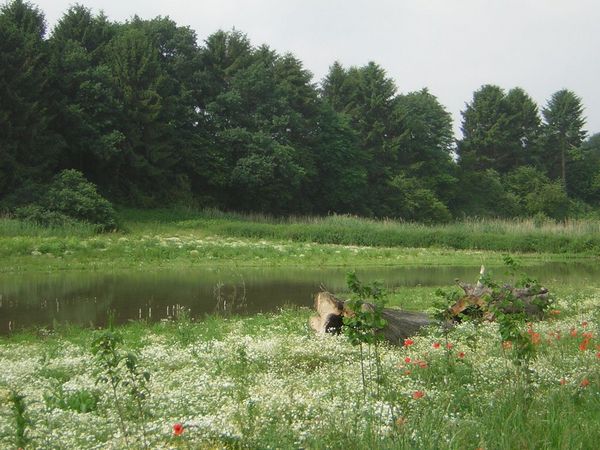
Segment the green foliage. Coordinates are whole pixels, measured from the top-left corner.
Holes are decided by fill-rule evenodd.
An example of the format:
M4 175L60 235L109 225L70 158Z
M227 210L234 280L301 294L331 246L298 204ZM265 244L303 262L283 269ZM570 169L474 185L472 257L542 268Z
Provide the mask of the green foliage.
M114 229L116 225L115 213L110 203L97 193L95 186L84 178L83 174L75 170L64 170L53 181L50 185L44 201L44 205L48 210L58 212L78 220L84 221L99 225L102 229L107 230Z
M364 397L368 395L380 396L380 387L384 380L378 346L378 342L384 339L380 332L387 323L382 316L386 293L379 284L375 282L371 285L365 285L361 283L354 272L349 272L347 276L347 285L352 294L351 299L347 301L345 306L351 313L343 316L343 332L348 338L352 345L360 346L361 377ZM367 345L369 360L366 361L362 345ZM372 364L376 369L375 377L370 369ZM369 362L369 372L365 368L365 362ZM372 391L373 378L377 387ZM370 351L373 346L373 352Z
M96 410L98 401L98 394L87 390L79 390L72 392L66 392L59 387L53 393L44 395L45 404L49 408L58 408L66 411L69 410L81 413L88 413Z
M466 216L483 217L512 217L520 215L519 202L518 196L508 191L502 181L501 175L495 169L488 169L478 172L465 171L460 174L459 184L462 188L457 194L454 206L455 211L459 211Z
M17 209L16 214L19 218L48 226L59 226L72 225L78 221L96 225L101 230L112 230L116 228L116 214L112 206L108 201L98 194L94 185L85 179L81 173L75 170L65 170L55 177L48 187L44 195L38 200L39 204L31 204Z
M418 180L414 178L408 178L401 174L395 177L390 181L389 185L393 193L389 197L396 200L389 208L393 212L393 216L401 218L408 221L427 223L445 223L451 221L451 215L448 209L436 196L431 190L424 188Z
M147 393L146 383L150 380L150 372L140 370L137 356L132 352L128 352L122 349L124 342L122 335L116 332L111 328L99 333L92 343L91 349L98 367L97 383L106 383L110 386L113 399L119 418L119 423L127 444L129 447L128 434L125 418L125 408L127 404L120 394L120 389L125 389L125 391L134 402L134 408L140 421L144 447L148 447L145 426L145 417L143 401L146 399Z
M509 173L506 178L505 182L508 190L518 198L519 206L522 215L535 217L541 215L552 218L562 220L569 216L572 208L572 202L568 197L562 184L556 181L552 182L546 175L535 168L530 166L522 166Z
M26 414L26 405L24 401L25 396L20 394L13 390L10 393L9 399L15 423L15 444L17 448L25 448L30 439L27 435L27 427L31 425L31 423Z
M525 197L525 205L530 215L543 214L556 219L562 220L568 217L571 210L572 203L565 192L564 187L560 182L554 182L540 186L538 190L528 193Z
M74 226L77 222L77 220L59 212L48 210L41 206L32 204L26 206L20 207L15 210L15 216L23 221L32 222L39 225L47 227L55 227L53 228Z
M354 271L347 274L347 283L348 287L352 293L352 298L348 300L346 305L354 314L344 317L344 333L353 345L365 344L369 345L381 340L381 335L377 332L385 326L386 322L382 317L382 313L385 305L385 292L377 282L372 285L363 285L358 279ZM364 304L368 302L372 303L368 306Z
M38 8L21 0L12 0L0 8L0 122L0 209L28 205L32 186L45 186L64 169L76 169L113 203L136 207L195 206L272 214L351 214L435 223L466 215L512 217L542 213L557 219L589 213L600 200L599 158L581 145L585 136L582 100L568 90L557 91L543 110L545 123L541 125L537 105L522 89L483 85L463 111L463 138L455 145L450 114L427 89L401 94L382 66L372 62L360 67L345 68L336 61L319 87L301 61L290 54L281 54L265 45L254 46L241 31L217 31L201 43L193 30L166 17L145 20L136 16L125 23L114 22L82 5L70 6L47 37L44 15ZM540 204L515 194L504 183L504 176L521 167L532 166L554 183L560 177L569 202L550 184L539 189ZM43 210L22 210L20 215L42 223L68 223L67 217L99 223L102 229L114 228L115 224L39 205Z
M513 350L511 354L515 363L526 370L529 363L536 355L536 349L532 331L524 329L528 319L523 301L515 296L509 286L505 284L501 285L488 275L484 275L481 282L492 290L487 299L487 302L497 324L502 343L509 342ZM508 255L503 258L509 274L514 278L520 269L519 264ZM520 279L516 281L515 287L527 286L535 290L539 286L537 282L526 275L521 275ZM544 310L548 305L540 305Z
M580 98L570 90L563 89L554 93L542 111L545 120L544 129L544 150L543 157L545 166L552 177L560 177L565 186L567 181L567 164L570 151L579 147L587 134L583 128L585 121L582 102Z
M49 124L51 115L46 88L49 75L47 62L48 56L46 43L43 39L45 32L45 21L43 13L31 4L20 0L15 0L0 6L0 97L2 101L0 105L0 180L0 198L15 191L20 185L29 181L37 183L44 181L55 172L58 159L58 144L61 138L51 131Z
M493 85L484 85L474 93L472 101L462 113L463 117L462 129L464 138L458 143L458 152L461 166L466 170L475 170L479 171L490 169L503 173L528 162L535 148L536 140L539 133L540 121L537 106L529 96L520 88L515 88L506 93L500 87Z
M600 204L600 132L588 138L578 149L572 149L568 152L569 158L567 177L567 191L571 197L577 198L586 202L590 205L596 205Z

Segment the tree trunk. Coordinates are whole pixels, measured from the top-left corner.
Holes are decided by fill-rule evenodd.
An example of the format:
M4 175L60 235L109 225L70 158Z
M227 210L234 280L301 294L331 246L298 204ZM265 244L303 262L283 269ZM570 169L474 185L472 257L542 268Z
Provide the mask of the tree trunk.
M530 318L542 319L544 308L549 304L549 294L546 288L536 286L517 288L506 285L496 293L479 281L474 285L456 281L466 294L447 309L449 320L446 327L460 321L463 315L479 317L493 322L495 311L499 310L505 313L518 313L523 312ZM385 327L377 331L389 342L396 345L402 345L405 339L416 334L424 327L434 323L426 313L405 311L393 308L383 308L382 316L386 321ZM343 318L351 316L355 313L348 307L346 302L325 291L321 291L316 295L314 304L317 314L310 319L310 325L317 333L341 333L343 326ZM374 309L373 304L365 303L362 308L369 309ZM482 265L480 273L480 281L486 271Z
M390 308L384 308L382 314L382 318L386 320L386 325L380 332L386 341L396 345L402 345L405 339L415 334L423 327L431 324L432 322L426 314L418 312L413 312ZM346 302L337 298L332 294L323 290L317 294L315 298L315 308L318 314L310 319L310 325L317 333L340 333L343 326L343 317L351 316L355 313L348 308ZM369 309L374 308L373 304L365 303L362 308Z

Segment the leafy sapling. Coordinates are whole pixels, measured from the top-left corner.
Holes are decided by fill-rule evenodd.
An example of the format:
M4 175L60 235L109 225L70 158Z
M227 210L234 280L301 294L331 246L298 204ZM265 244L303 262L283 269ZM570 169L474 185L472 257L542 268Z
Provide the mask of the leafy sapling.
M370 355L373 346L374 361L376 366L378 383L382 382L382 372L377 343L383 338L379 331L387 324L382 315L385 303L385 290L376 282L371 285L363 285L353 271L347 275L347 284L352 293L352 298L345 303L350 313L343 318L344 328L344 333L349 339L352 344L360 346L361 364L361 372L363 388L363 395L367 395L367 382L365 374L365 362L363 345L367 346Z

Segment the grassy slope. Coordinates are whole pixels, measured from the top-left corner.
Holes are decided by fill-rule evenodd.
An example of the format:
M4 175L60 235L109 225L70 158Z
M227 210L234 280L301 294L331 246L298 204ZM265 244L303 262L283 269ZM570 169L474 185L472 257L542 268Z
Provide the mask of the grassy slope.
M0 219L0 271L137 268L144 267L175 267L204 265L275 266L312 266L444 264L458 265L479 263L500 264L502 253L518 254L525 264L549 260L562 260L574 257L596 257L600 252L600 238L599 225L592 222L576 222L559 226L550 224L538 227L530 222L481 221L430 227L389 221L375 221L342 216L277 220L260 216L229 215L213 212L124 210L122 214L123 232L97 235L87 226L47 229L7 219Z

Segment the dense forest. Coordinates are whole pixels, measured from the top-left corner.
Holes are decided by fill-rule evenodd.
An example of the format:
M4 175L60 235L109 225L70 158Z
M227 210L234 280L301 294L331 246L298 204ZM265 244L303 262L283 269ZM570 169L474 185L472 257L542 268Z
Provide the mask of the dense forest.
M66 190L97 192L114 204L141 207L182 205L267 213L276 215L344 213L427 222L442 222L466 216L545 216L556 219L593 214L600 200L600 134L587 137L582 100L569 89L557 90L541 109L523 89L484 85L475 92L462 113L462 138L454 138L450 114L427 89L402 94L382 67L373 62L361 67L345 67L334 61L325 79L318 84L293 54L279 54L265 45L255 47L241 31L217 31L200 43L194 31L165 17L146 20L136 17L119 24L80 5L69 8L51 31L47 30L43 12L28 2L13 0L0 9L0 210L34 216L73 207L72 199L61 194Z

